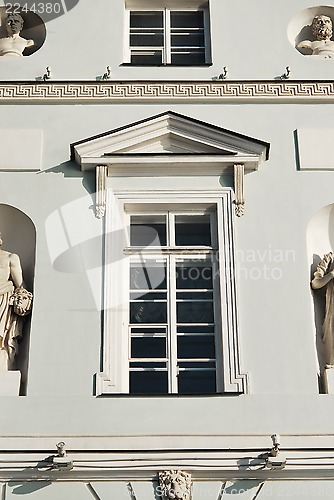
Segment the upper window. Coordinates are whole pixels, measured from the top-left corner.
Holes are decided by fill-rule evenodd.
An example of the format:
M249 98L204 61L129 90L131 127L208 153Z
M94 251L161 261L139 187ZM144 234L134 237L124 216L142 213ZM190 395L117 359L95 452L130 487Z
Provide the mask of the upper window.
M136 65L202 65L209 62L208 45L208 9L199 9L194 10L186 9L182 10L182 1L179 10L163 8L157 10L131 10L127 11L129 26L129 49L126 62Z

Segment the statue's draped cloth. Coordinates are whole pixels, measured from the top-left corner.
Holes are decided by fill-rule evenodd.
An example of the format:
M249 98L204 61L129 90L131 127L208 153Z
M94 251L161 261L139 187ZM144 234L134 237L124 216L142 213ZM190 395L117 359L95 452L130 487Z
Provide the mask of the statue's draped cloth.
M330 280L326 286L326 306L325 319L323 325L323 335L322 339L325 345L326 357L326 365L334 365L334 280ZM332 269L333 265L334 254L332 252L324 256L324 257L320 262L314 275L315 278L321 279Z
M18 317L13 311L11 303L11 298L14 291L14 286L11 280L0 284L0 342L1 346L0 353L5 350L5 356L1 355L0 358L0 370L7 369L1 365L7 357L8 366L7 370L13 362L18 348L17 339L20 335Z

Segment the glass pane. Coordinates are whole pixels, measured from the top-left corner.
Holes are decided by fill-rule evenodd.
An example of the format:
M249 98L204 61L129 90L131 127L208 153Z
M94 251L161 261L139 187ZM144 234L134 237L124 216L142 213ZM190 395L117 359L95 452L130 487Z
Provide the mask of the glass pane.
M183 370L181 369L197 369L199 368L206 371L210 368L215 370L215 366L216 362L214 361L195 361L197 362L191 361L193 362L185 361L182 361L178 362L178 366L182 372Z
M171 11L171 28L204 28L204 15L203 11Z
M130 33L130 46L133 47L163 47L164 40L163 33L156 32L152 31L151 32L148 31L146 32Z
M165 335L167 330L166 331L166 327L157 327L155 326L151 327L147 327L137 326L131 328L131 333L135 335L136 334L144 334L146 333L154 335ZM207 328L205 327L204 327L202 328Z
M210 215L177 215L175 218L175 245L190 246L198 245L211 246Z
M155 51L151 50L153 51L131 51L131 64L145 66L143 65L151 66L155 66L162 65L162 51Z
M197 335L195 336L178 336L177 341L178 350L177 351L177 356L179 359L206 358L215 359L215 342L213 336L201 336Z
M178 377L178 392L181 394L197 394L216 393L216 378L215 371L211 370L209 371L203 370L199 371L194 370L190 371L180 371Z
M130 371L130 394L164 394L168 393L168 379L167 372L163 371Z
M212 302L183 302L181 303L177 303L177 323L214 323L213 306Z
M177 331L178 333L191 334L214 334L214 325L178 325L177 327Z
M175 48L171 54L171 64L176 65L201 65L205 64L205 52L201 49L187 50L189 49L181 49L178 53Z
M162 215L151 215L147 216L131 216L130 221L130 246L166 246L166 217Z
M139 301L130 303L130 323L167 323L167 304L164 302L160 303L144 302Z
M159 263L153 260L146 260L141 263L139 262L132 262L130 268L130 290L145 290L166 289L166 267L164 262Z
M206 261L201 265L194 261L187 261L183 263L177 263L176 268L176 283L177 289L212 289L212 270L210 262Z
M143 300L157 301L158 300L166 300L167 298L167 292L162 292L152 291L151 293L137 292L131 292L130 295L130 300L134 300L138 298L140 298ZM211 292L207 292L205 293L209 293Z
M166 358L166 338L162 337L132 337L131 342L131 358Z
M155 11L150 12L148 11L134 11L130 13L130 28L163 28L163 12Z
M200 49L204 49L204 33L200 31L198 32L189 32L184 31L180 32L172 33L171 39L172 53L174 47L192 47L196 53ZM203 52L203 50L200 51Z
M180 291L176 293L176 298L180 300L187 300L185 299L192 300L212 300L213 298L213 292L211 291L200 292L196 291L184 292L185 291Z
M130 364L130 368L140 368L144 369L155 368L161 368L166 369L166 362L161 362L153 361L155 362L137 361L135 362L131 361Z

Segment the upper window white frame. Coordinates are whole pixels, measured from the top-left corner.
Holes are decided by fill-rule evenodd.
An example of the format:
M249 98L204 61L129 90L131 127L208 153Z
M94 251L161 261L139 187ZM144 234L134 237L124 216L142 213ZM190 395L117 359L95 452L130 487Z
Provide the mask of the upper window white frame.
M189 191L176 191L117 193L108 192L107 201L105 251L104 284L104 320L102 372L97 375L97 395L108 394L127 394L129 390L129 366L126 361L129 357L128 327L129 319L129 282L128 275L130 255L126 255L125 249L129 247L127 220L129 211L140 212L145 207L151 211L167 205L182 211L191 207L198 210L210 206L216 214L219 255L219 295L221 315L219 329L219 341L221 345L221 359L217 389L217 393L240 393L247 392L247 377L240 371L240 356L237 321L236 284L235 275L232 190L227 188L220 191L212 191L204 193Z
M199 66L211 63L210 36L209 6L198 5L197 2L186 0L175 2L166 0L166 2L156 2L153 7L145 1L135 2L126 2L125 17L124 63L142 66L158 66L162 65L185 66ZM143 27L143 29L134 26L135 22L133 16L140 12L143 16L151 14L156 18L152 26ZM196 13L200 13L193 27L173 25L173 21L178 23L177 16L178 12L186 17L189 12L189 22L193 13L196 19ZM131 39L136 41L136 34L138 44L131 45ZM181 43L183 37L187 41ZM151 44L146 41L152 39ZM140 39L144 42L139 43Z

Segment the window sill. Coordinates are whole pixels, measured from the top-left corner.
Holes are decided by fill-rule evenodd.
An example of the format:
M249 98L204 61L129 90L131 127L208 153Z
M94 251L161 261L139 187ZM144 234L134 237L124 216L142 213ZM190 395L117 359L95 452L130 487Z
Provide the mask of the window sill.
M168 394L139 394L117 393L111 393L95 394L95 397L100 398L192 398L196 397L200 398L217 397L233 397L243 395L246 393L242 392L218 392L216 393L205 393L183 394L172 393Z
M213 63L193 64L156 64L158 65L150 64L142 64L126 63L122 63L121 65L120 63L120 67L157 67L161 68L162 67L185 68L192 67L196 68L197 67L209 67L213 65Z

